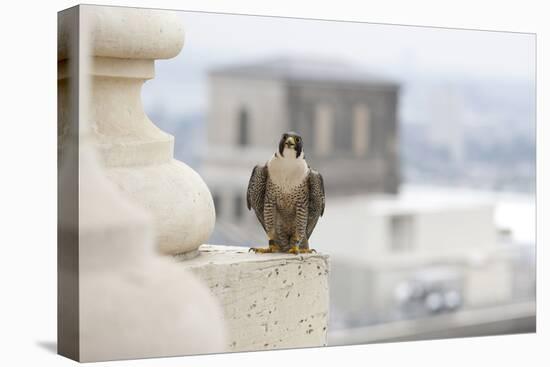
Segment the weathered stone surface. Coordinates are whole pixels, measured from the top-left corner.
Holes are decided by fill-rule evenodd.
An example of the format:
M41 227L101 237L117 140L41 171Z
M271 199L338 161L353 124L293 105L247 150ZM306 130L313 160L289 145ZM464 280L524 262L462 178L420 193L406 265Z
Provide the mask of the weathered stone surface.
M193 259L182 261L181 266L190 270L206 283L222 305L228 330L228 351L244 351L269 349L326 346L327 333L329 298L329 286L328 281L329 265L328 256L321 254L294 255L290 254L260 254L248 253L246 248L226 246L202 245L199 249L199 256Z
M58 102L59 215L58 228L58 354L80 361L93 362L108 360L226 352L225 326L219 302L196 276L173 261L171 257L159 256L155 250L196 253L199 245L207 239L214 225L214 209L208 189L197 173L172 157L172 137L156 128L144 114L140 98L141 84L154 75L154 61L147 58L166 57L177 54L183 41L173 14L164 17L162 12L144 10L79 6L62 12L59 17ZM95 59L86 58L84 38L88 35L86 24L91 22L96 25L92 50L87 53ZM156 35L157 27L164 31L164 35Z
M213 230L215 221L215 210L210 191L198 173L184 163L173 159L173 137L157 128L144 111L141 99L141 89L145 81L154 77L154 60L175 57L181 49L184 41L183 25L175 12L130 8L81 6L79 17L81 53L80 68L82 76L79 80L81 88L79 96L81 101L80 113L89 121L90 134L106 168L106 175L133 203L152 214L155 226L155 240L158 250L164 254L175 254L186 253L187 258L197 253L197 248L208 239ZM62 61L61 66L62 72L69 67ZM61 141L65 134L60 134Z
M177 12L165 10L82 5L80 10L90 15L86 25L86 30L89 34L89 40L95 56L131 59L166 59L174 57L181 51L184 43L184 34L183 25Z

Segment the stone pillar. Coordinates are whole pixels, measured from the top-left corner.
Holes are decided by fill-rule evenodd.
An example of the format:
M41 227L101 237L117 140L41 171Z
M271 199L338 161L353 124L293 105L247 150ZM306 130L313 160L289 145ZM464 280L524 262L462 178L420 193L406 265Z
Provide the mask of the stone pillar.
M175 264L172 258L160 255L156 252L154 219L149 212L128 199L106 175L103 165L110 152L105 142L99 144L98 117L109 115L108 111L89 113L111 107L118 111L119 106L95 105L98 101L96 76L91 74L89 61L96 61L82 56L81 41L86 39L86 32L78 25L88 6L80 6L59 13L58 94L58 187L59 199L58 246L58 353L73 359L86 362L119 359L157 357L224 352L226 343L223 314L218 301L195 275ZM123 94L130 91L119 89L118 101L128 99ZM98 145L102 150L102 160L98 151Z
M327 335L329 304L329 260L327 255L315 254L294 255L290 254L257 254L249 253L246 248L227 246L202 245L199 250L201 255L197 258L180 262L181 267L191 271L209 286L210 290L221 302L227 327L227 350L235 352L289 348L318 347L327 345Z
M81 6L81 28L86 39L81 37L81 46L90 58L91 86L91 108L89 112L92 133L95 139L109 178L139 206L148 210L154 217L157 248L163 254L184 254L188 257L196 256L198 246L205 242L213 230L215 215L212 197L206 185L198 174L187 165L173 158L174 138L156 127L144 112L141 100L141 89L144 82L154 77L154 60L171 58L177 55L183 47L184 35L181 21L173 11L113 7Z

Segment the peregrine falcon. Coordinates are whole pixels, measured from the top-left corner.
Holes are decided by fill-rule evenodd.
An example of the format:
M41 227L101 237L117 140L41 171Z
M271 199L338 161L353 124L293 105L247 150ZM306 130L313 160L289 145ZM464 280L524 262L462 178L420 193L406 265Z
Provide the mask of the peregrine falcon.
M310 249L308 241L319 218L324 213L325 197L323 179L320 173L310 168L304 158L303 139L293 131L282 134L277 151L264 166L258 165L253 169L249 182L247 192L247 205L249 210L253 209L268 237L269 243L269 248L253 248L249 250L258 253L287 252L296 254L301 253L309 253L316 250Z

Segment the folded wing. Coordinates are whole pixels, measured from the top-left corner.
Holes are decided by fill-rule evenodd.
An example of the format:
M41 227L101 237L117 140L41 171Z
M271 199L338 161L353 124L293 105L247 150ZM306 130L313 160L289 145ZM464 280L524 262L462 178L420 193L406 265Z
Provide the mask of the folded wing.
M324 184L323 179L320 173L312 169L311 168L308 176L309 192L309 202L308 219L306 231L307 231L307 238L309 239L318 221L319 217L323 215L325 206L325 195Z
M266 187L267 179L267 167L265 164L264 166L256 165L253 170L249 182L247 190L247 206L249 210L253 209L264 230L266 230L264 219L264 204Z

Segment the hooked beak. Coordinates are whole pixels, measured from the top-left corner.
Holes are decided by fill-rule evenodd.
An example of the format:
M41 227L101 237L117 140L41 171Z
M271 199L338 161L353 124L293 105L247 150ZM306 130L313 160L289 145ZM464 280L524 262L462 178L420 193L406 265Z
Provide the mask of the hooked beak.
M287 146L289 148L294 148L296 145L295 138L291 136L287 138L285 142L285 146Z

